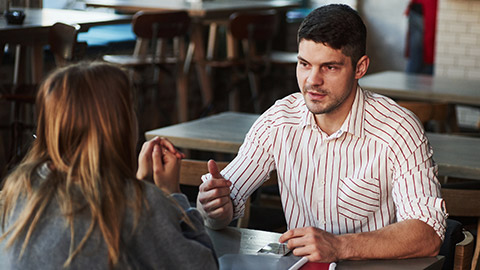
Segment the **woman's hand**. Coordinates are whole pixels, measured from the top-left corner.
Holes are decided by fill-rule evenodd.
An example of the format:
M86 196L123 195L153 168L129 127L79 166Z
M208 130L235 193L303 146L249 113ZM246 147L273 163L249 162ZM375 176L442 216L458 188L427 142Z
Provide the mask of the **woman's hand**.
M178 183L179 177L180 160L185 157L183 153L177 151L172 143L166 139L156 137L149 141L145 142L139 155L139 165L136 176L141 180L148 180L153 181L156 185L167 193L180 192Z

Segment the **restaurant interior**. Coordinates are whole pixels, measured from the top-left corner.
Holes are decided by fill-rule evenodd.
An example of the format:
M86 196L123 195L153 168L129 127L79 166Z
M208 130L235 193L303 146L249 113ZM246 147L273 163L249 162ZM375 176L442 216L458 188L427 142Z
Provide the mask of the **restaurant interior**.
M174 10L178 5L193 7L187 12L172 15L171 30L166 26L156 32L159 38L152 41L151 18L142 19L137 12L141 10L156 11L162 8L155 6L146 8L151 1L143 1L141 7L109 6L107 0L0 0L0 12L23 11L25 16L20 23L8 21L6 14L0 16L0 97L0 180L20 161L35 138L35 91L44 76L57 67L84 60L106 61L126 68L135 83L139 135L138 150L149 134L167 137L192 160L205 161L212 158L226 164L233 159L238 148L217 151L203 146L184 145L181 136L169 138L169 128L179 124L194 122L227 112L239 112L258 116L280 98L298 91L296 76L297 50L296 32L303 18L314 8L331 3L345 3L357 10L367 26L367 53L371 60L367 75L358 82L364 88L390 97L417 115L428 133L439 168L439 179L451 218L459 221L462 229L473 237L465 244L463 238L453 244L454 249L438 269L480 269L478 261L480 244L476 239L480 221L480 87L480 0L438 0L435 34L433 72L429 74L406 72L409 58L406 52L409 32L407 9L410 0L346 0L342 1L320 0L252 0L244 1L222 0L165 0L166 9ZM276 183L260 187L249 201L249 217L231 226L281 233L287 230ZM266 28L257 36L242 35L242 30L234 31L247 23L231 15L238 11L259 11L272 16L259 23ZM31 22L35 10L60 9L41 22ZM181 188L194 203L199 183L191 185L185 183ZM85 12L85 19L73 15L68 18L55 19L54 14L61 14L62 10ZM230 1L239 5L238 10L223 8L219 11L208 8L216 2L226 6ZM155 63L142 55L150 52L162 53ZM246 2L255 2L250 9L241 5ZM203 161L198 175L206 173ZM162 30L171 34L160 37ZM188 169L197 170L193 162ZM66 23L54 27L55 22ZM261 6L265 2L276 4Z

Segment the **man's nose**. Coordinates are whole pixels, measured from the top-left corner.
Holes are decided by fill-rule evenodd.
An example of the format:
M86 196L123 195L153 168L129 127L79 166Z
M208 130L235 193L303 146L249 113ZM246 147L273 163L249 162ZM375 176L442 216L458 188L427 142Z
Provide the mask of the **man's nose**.
M307 83L311 85L323 85L324 81L323 75L320 70L321 69L314 67L316 68L312 68L309 74L307 79Z

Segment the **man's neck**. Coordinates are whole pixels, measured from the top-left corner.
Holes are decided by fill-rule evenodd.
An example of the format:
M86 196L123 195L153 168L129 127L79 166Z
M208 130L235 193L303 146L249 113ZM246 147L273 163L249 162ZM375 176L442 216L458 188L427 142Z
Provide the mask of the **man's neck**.
M315 120L320 129L324 132L329 136L334 133L340 129L348 114L347 112L347 114L341 117L333 117L330 115L325 114L321 114L315 115Z
M350 112L355 99L356 94L356 90L352 90L355 91L351 98L347 99L346 102L332 112L321 114L316 114L314 115L316 123L322 131L326 133L329 136L339 130Z

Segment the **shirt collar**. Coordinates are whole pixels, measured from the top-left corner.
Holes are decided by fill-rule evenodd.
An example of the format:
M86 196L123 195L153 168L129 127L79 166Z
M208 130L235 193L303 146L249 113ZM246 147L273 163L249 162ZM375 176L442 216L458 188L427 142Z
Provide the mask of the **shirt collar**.
M361 87L357 86L355 98L350 111L347 117L339 130L331 135L338 137L344 132L346 132L358 137L364 137L364 118L365 98L363 90ZM315 119L313 113L311 113L305 105L303 108L303 117L302 124L304 127L307 126L315 127L316 125Z
M357 86L356 94L354 102L350 111L341 128L343 130L355 136L360 137L364 137L365 133L364 128L365 100L365 97L363 89L361 87Z

